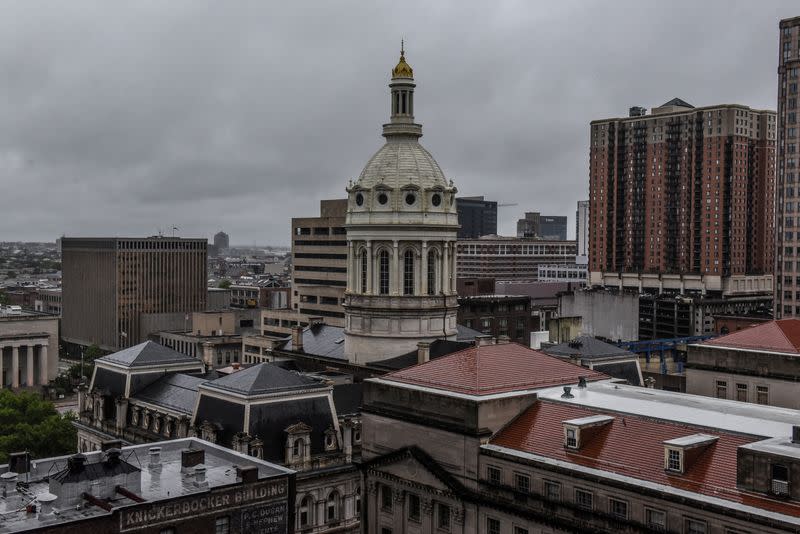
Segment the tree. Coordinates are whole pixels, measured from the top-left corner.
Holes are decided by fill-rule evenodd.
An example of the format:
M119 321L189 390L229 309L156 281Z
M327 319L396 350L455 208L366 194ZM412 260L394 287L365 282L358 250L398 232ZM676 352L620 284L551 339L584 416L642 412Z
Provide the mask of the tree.
M231 281L226 279L227 280L223 280L218 284L218 288L226 289L230 288L231 284Z
M6 463L10 453L28 451L35 458L41 458L68 454L76 450L77 432L72 423L75 417L72 413L62 415L57 412L53 404L32 393L24 392L14 393L4 388L0 393L0 463Z
M84 354L85 361L91 362L100 357L104 355L104 353L95 343L87 348Z
M0 305L5 305L9 304L9 300L8 297L5 292L0 292Z

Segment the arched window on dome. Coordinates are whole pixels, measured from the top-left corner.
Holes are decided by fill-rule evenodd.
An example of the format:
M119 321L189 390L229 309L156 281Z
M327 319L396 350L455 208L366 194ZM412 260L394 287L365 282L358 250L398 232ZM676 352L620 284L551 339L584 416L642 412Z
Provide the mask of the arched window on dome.
M367 251L362 249L360 257L360 290L362 294L367 294L367 278L368 264Z
M403 291L404 295L414 295L414 251L409 249L404 253L404 268Z
M379 294L384 295L389 295L389 252L383 249L379 254Z
M429 250L427 257L427 287L428 295L436 295L436 264L437 254L436 250Z

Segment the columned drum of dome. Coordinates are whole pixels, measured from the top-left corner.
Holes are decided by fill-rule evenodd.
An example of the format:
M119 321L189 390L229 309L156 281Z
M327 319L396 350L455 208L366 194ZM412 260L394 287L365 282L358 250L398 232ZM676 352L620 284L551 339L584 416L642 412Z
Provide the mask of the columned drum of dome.
M393 70L390 85L390 121L383 125L384 144L369 160L357 180L349 183L346 221L348 248L348 283L345 299L345 352L351 362L362 363L398 356L416 349L419 342L456 338L457 297L455 284L456 244L458 226L455 196L457 191L452 181L448 181L434 158L419 142L423 127L414 121L415 100L413 71L401 50L400 60Z

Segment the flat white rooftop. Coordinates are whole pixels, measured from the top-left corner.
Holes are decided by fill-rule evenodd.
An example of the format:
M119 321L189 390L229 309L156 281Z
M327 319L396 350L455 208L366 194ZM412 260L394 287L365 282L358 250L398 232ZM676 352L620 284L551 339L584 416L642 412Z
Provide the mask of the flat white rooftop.
M592 382L585 388L571 387L572 398L562 398L563 387L556 387L539 390L538 398L582 406L586 408L632 414L641 416L768 438L792 436L792 425L800 425L800 411L789 409L673 392L605 382Z

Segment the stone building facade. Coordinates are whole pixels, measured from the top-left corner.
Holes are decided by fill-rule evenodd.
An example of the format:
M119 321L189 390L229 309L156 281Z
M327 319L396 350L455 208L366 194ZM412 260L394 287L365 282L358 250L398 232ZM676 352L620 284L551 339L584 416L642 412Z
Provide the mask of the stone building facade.
M22 386L33 387L47 384L58 374L58 334L59 322L57 317L47 314L0 307L0 388L17 388Z
M266 363L258 364L220 377L214 372L206 374L202 362L151 342L146 343L98 359L90 386L79 394L78 447L80 452L100 450L105 441L118 439L126 443L145 443L168 439L194 437L229 448L239 453L279 464L298 472L294 518L296 531L313 533L334 530L338 532L357 532L360 527L360 475L354 463L360 454L361 422L358 414L338 415L330 384Z

